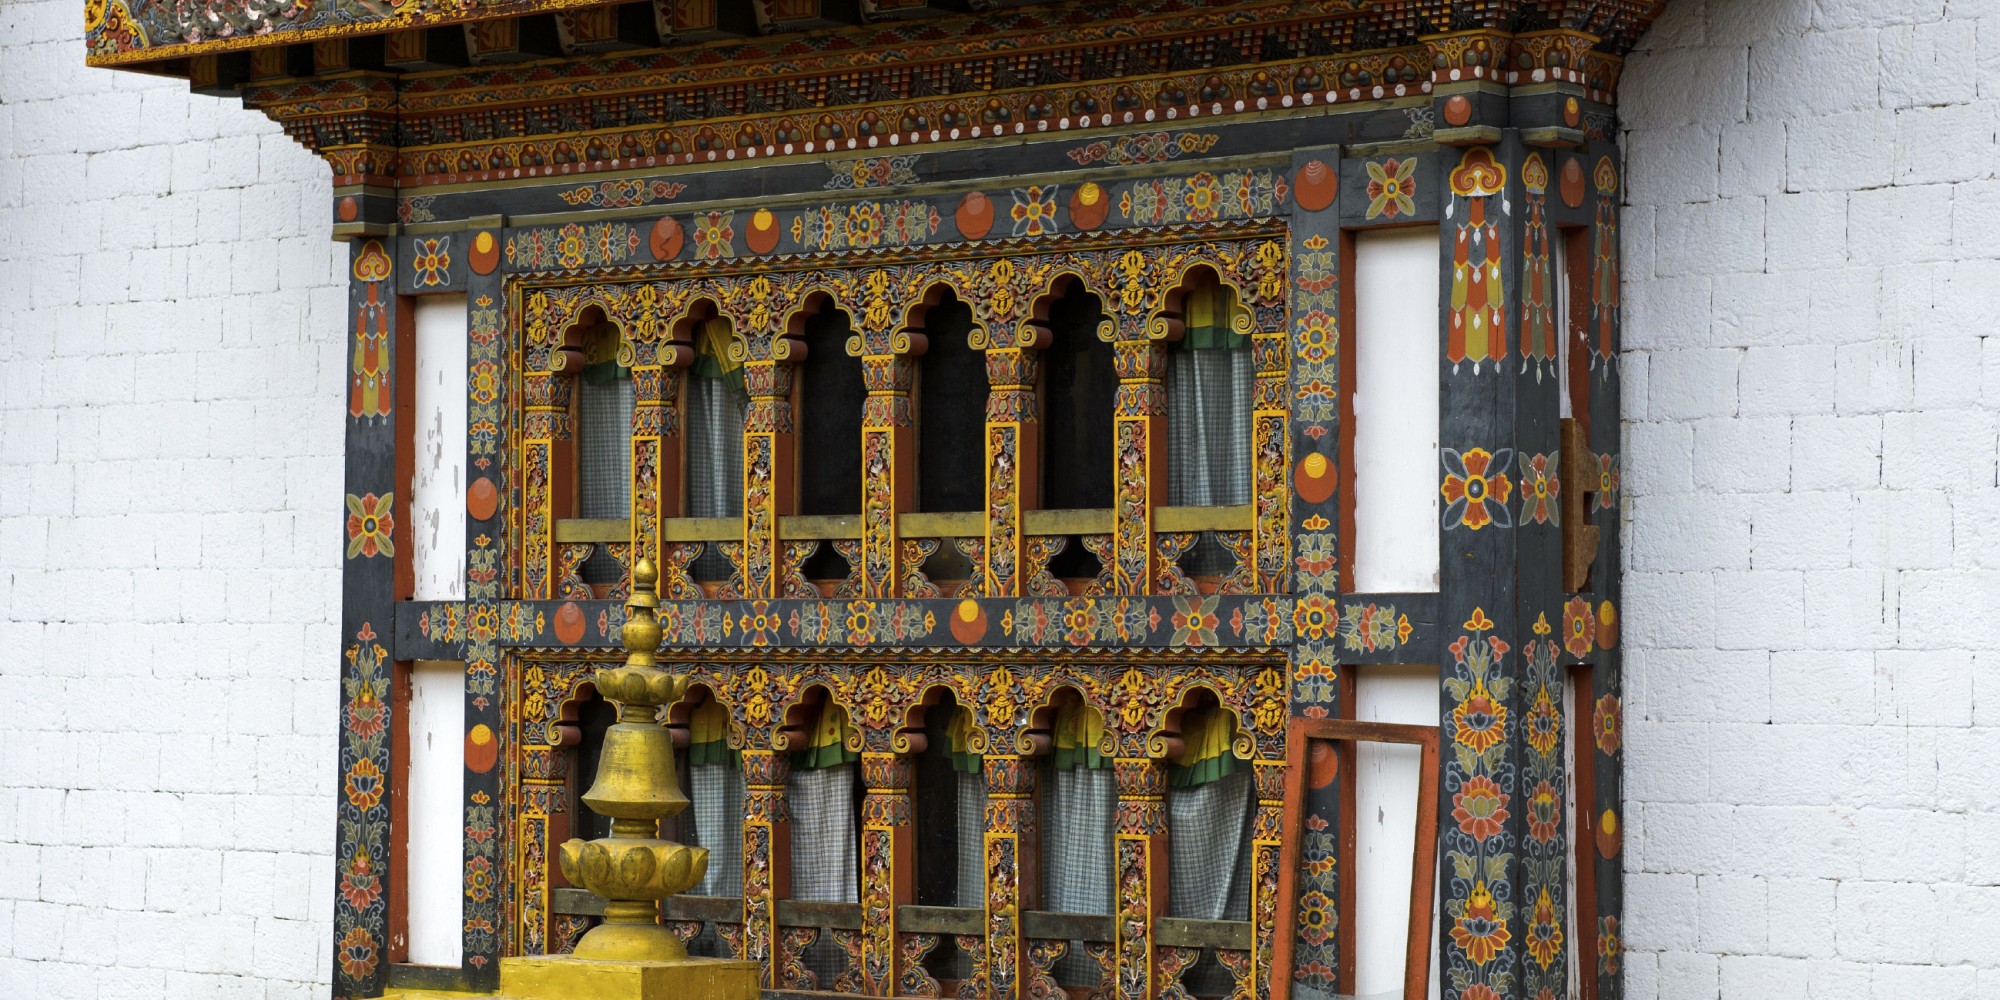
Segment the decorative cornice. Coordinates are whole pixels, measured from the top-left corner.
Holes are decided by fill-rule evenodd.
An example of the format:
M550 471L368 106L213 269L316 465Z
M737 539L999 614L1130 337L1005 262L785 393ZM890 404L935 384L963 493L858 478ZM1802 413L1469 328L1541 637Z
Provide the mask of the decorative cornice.
M823 45L802 54L794 43L720 44L642 57L584 59L405 77L379 72L274 81L250 87L244 97L333 164L337 183L409 187L896 148L1296 109L1428 95L1435 87L1471 83L1566 85L1583 100L1611 102L1621 64L1600 36L1562 27L1517 34L1488 27L1410 36L1433 22L1388 3L1352 9L1344 0L1272 0L1192 11L1180 0L1127 0L1111 4L1076 3L988 19L925 22L924 41L889 45L902 34L883 30L819 36ZM1063 31L1057 45L1045 25L1108 8L1129 15L1114 23L1098 20ZM1363 50L1354 47L1392 35L1397 44Z

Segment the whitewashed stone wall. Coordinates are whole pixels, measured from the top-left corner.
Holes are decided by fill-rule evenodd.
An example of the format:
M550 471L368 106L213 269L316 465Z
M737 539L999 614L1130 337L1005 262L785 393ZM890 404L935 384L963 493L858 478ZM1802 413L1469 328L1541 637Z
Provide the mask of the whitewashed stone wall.
M1624 77L1629 162L1626 216L1627 625L1627 980L1633 999L1809 997L1933 1000L2000 996L2000 513L1995 441L2000 438L2000 58L2000 4L1989 0L1675 0Z
M238 102L188 95L185 84L84 68L76 0L0 0L0 425L0 997L40 1000L300 1000L327 995L331 935L341 484L344 284L328 234L327 181L320 163Z

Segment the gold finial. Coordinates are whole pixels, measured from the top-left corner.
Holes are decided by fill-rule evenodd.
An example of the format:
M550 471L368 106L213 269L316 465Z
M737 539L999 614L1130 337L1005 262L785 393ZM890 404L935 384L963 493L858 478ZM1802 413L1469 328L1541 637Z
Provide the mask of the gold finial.
M687 956L679 940L657 922L658 900L685 891L703 879L708 851L657 839L658 819L678 813L688 804L677 783L669 731L656 721L658 707L679 698L684 683L655 664L663 636L657 617L657 570L650 560L641 558L633 568L633 586L621 635L626 654L625 664L598 669L594 679L599 693L620 706L618 722L607 731L596 780L582 799L593 811L613 818L612 836L593 841L570 840L561 847L560 860L566 878L607 899L605 922L585 935L574 950L578 957L627 960L679 960Z

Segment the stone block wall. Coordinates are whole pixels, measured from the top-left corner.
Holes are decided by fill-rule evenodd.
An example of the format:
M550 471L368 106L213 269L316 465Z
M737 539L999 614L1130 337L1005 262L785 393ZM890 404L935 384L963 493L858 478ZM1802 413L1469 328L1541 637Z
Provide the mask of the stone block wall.
M1633 998L1964 998L2000 996L2000 753L2000 334L2000 57L2000 3L1979 0L1675 0L1626 70L1623 111L1629 154L1625 242L1628 764L1626 978Z
M71 0L7 0L0 4L0 320L0 997L42 1000L296 1000L327 996L331 933L342 445L344 257L329 240L324 167L240 102L190 95L185 84L83 67L82 6Z

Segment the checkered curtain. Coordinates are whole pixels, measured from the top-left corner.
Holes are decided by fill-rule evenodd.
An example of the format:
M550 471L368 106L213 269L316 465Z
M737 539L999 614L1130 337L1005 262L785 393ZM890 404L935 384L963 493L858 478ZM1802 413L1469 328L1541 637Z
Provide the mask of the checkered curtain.
M858 903L858 840L854 794L857 764L846 763L807 769L794 768L787 781L787 801L791 815L792 867L792 898L803 901ZM824 989L848 966L846 955L825 934L804 952L804 963L815 973Z
M1234 333L1229 323L1241 309L1227 289L1213 288L1189 292L1186 336L1170 350L1167 367L1169 506L1232 506L1250 503L1251 402L1256 372L1247 337ZM1187 557L1187 569L1200 575L1228 572L1232 557L1212 539L1204 536Z
M634 385L629 371L613 361L586 366L578 390L578 460L581 518L630 518L630 452L631 420L635 405Z
M1097 751L1104 732L1101 717L1084 705L1070 705L1058 711L1054 744L1042 791L1043 819L1041 830L1042 899L1045 909L1061 912L1104 914L1113 913L1113 856L1115 827L1116 787L1111 760ZM1054 969L1060 983L1085 986L1098 982L1102 970L1084 953L1084 942L1072 940L1069 951Z
M686 380L688 420L684 423L688 511L690 517L738 517L741 513L743 430L749 400L740 377L730 378L723 375L703 376L698 370ZM729 580L733 568L711 542L692 566L696 580Z
M1176 917L1217 920L1248 920L1251 841L1254 802L1252 774L1237 772L1199 786L1171 788L1168 797L1171 890L1168 914Z
M708 869L704 879L693 891L696 895L740 897L742 872L741 835L745 786L740 766L727 762L695 764L689 768L691 805L680 816L685 843L709 849Z
M984 908L984 846L986 791L983 774L958 772L956 776L957 824L956 836L957 844L956 887L955 905L961 907Z

